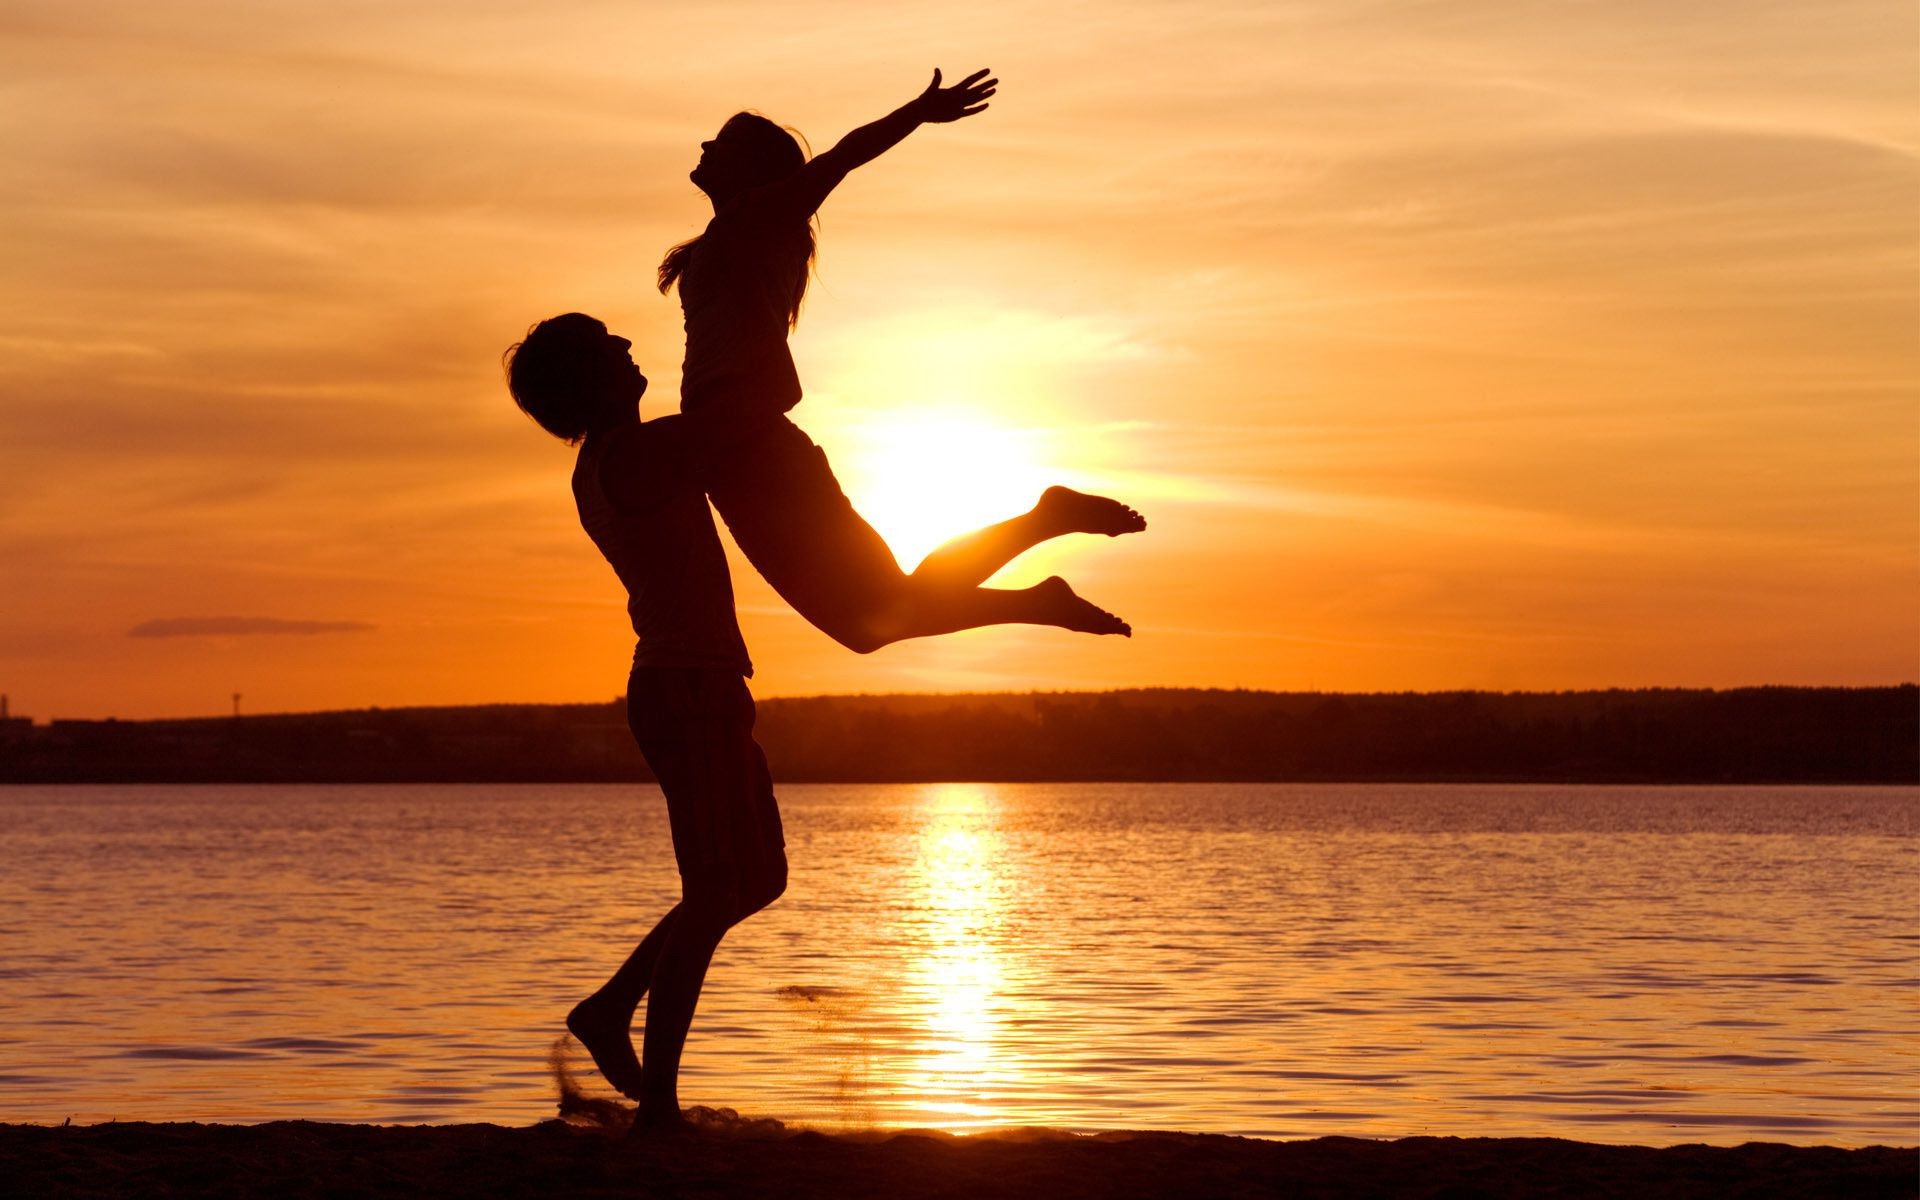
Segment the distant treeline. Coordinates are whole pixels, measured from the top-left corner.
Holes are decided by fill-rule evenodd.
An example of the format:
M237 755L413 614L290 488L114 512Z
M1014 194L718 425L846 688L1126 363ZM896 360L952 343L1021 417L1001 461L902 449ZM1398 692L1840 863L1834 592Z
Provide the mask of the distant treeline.
M1519 781L1691 783L1920 782L1920 691L1907 686L1878 688L1653 689L1550 693L1343 694L1161 689L1094 693L850 696L762 700L758 732L777 778L786 781ZM632 781L652 778L625 729L623 704L388 709L189 720L10 722L0 732L0 782L335 782Z

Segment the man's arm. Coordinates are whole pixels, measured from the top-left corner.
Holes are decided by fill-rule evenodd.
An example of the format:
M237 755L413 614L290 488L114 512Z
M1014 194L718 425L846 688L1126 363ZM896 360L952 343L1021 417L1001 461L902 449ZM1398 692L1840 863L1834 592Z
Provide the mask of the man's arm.
M920 95L881 119L852 130L830 149L814 157L792 176L768 189L782 202L809 217L846 175L900 143L922 123L949 123L984 110L997 89L997 80L985 69L976 71L954 86L941 88L942 73L936 68L930 84Z

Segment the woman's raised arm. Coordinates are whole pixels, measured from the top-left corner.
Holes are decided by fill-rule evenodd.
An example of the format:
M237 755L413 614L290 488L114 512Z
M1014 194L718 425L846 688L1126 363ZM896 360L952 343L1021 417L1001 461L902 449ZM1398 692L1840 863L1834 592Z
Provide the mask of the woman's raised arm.
M954 86L942 87L942 73L935 68L930 84L922 93L892 113L846 134L835 146L810 160L790 179L774 186L809 216L848 173L894 147L922 123L948 123L985 110L999 83L985 68L974 72Z

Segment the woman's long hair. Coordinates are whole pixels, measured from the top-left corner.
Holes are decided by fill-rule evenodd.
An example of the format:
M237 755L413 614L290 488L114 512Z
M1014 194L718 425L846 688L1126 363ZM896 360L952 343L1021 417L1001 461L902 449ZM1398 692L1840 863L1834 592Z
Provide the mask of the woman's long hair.
M783 127L757 113L743 111L729 118L722 128L723 133L730 129L750 136L740 140L752 147L746 183L748 187L764 186L778 181L805 165L809 153L799 132ZM704 235L697 235L670 248L659 265L657 278L660 293L667 294L685 273ZM796 282L788 304L789 327L796 325L817 255L817 241L813 217L805 225L806 263Z

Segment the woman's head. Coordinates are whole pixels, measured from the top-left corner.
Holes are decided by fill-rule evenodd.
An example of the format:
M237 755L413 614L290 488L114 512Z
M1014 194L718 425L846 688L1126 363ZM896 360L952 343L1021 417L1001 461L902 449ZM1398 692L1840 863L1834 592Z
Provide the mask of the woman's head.
M773 183L799 169L806 161L806 152L795 135L758 113L739 112L727 120L715 137L702 143L702 156L689 178L719 204L745 190Z
M799 135L756 113L741 112L728 119L714 138L702 143L702 156L689 178L711 198L717 213L742 192L775 183L802 168L808 157ZM804 265L795 278L787 306L788 324L796 324L815 259L816 241L811 219L799 224L794 247L804 255ZM704 238L702 234L669 248L658 269L657 280L661 293L668 293L689 269Z
M609 332L603 322L580 313L569 313L543 320L530 328L525 338L509 347L504 356L508 387L517 405L548 432L570 443L578 443L595 427L631 415L648 382L630 357L630 341Z

